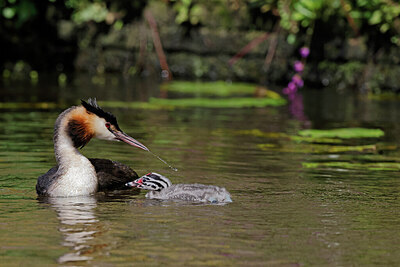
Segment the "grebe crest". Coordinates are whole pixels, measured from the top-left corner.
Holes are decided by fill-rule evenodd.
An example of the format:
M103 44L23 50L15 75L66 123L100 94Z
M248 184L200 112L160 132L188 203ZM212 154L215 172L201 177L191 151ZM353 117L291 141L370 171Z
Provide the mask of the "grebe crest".
M36 189L38 195L61 197L88 195L95 193L99 190L107 190L120 186L124 187L127 178L132 177L127 181L137 178L137 174L128 167L120 163L109 160L97 159L88 159L80 153L78 149L83 147L93 138L114 141L122 141L130 145L149 151L145 146L133 138L124 133L120 128L114 115L105 111L99 107L95 98L91 98L87 102L81 99L81 105L71 107L61 113L58 117L55 124L53 140L57 165L38 178Z

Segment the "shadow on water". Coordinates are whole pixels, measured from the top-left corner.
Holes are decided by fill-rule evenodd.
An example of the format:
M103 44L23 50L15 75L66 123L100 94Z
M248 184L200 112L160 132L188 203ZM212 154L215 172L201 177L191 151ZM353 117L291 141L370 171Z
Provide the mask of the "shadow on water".
M80 99L86 99L90 97L97 97L98 99L112 101L118 100L131 101L137 100L146 101L151 96L158 94L159 90L159 85L160 79L155 77L144 79L138 77L115 75L117 74L90 75L75 73L68 76L68 82L62 86L57 83L57 75L51 74L45 74L39 79L38 83L33 84L26 80L18 81L0 81L0 102L54 102L60 104L70 104L75 103Z

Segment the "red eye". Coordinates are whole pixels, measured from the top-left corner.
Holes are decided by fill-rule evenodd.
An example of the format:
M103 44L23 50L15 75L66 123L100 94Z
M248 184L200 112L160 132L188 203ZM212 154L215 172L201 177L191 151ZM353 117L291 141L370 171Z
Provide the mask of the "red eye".
M106 128L110 128L111 124L107 122L105 125Z

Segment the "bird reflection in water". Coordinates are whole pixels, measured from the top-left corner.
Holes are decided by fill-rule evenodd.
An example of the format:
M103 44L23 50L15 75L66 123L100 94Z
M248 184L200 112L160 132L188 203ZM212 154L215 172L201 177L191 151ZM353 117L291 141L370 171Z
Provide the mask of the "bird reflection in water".
M53 209L54 208L60 221L59 231L63 234L64 238L62 245L66 247L72 248L73 251L65 254L58 258L58 263L77 262L90 260L94 257L91 256L98 248L103 246L96 243L94 239L99 233L101 226L95 214L94 210L97 206L97 201L95 197L91 196L83 196L81 197L57 198L47 198L42 202L49 203Z

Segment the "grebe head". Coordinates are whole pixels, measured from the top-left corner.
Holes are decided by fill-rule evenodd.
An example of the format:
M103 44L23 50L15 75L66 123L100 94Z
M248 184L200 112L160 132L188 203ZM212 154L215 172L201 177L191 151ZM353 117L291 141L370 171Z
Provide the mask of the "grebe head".
M127 183L126 186L131 187L135 187L147 190L158 191L168 187L172 185L171 181L167 178L166 177L154 172L153 173L149 173L132 182Z
M99 107L95 99L89 98L87 102L81 99L81 106L71 111L68 115L67 125L68 133L72 140L75 147L84 147L90 140L93 137L105 140L118 141L122 141L128 144L142 149L148 151L148 148L133 138L124 133L119 127L115 116L109 112L105 112L102 108Z

